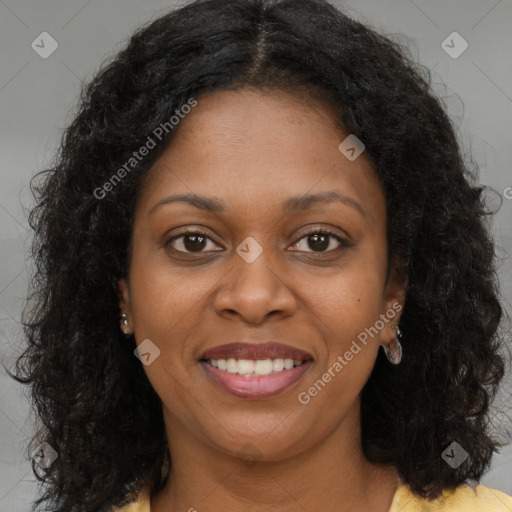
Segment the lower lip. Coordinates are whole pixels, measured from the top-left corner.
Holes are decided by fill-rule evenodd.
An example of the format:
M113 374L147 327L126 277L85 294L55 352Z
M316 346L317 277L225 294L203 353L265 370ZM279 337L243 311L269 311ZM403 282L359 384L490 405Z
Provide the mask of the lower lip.
M311 365L313 361L309 360L300 365L292 369L284 370L276 374L258 377L245 377L216 368L204 361L200 362L209 377L222 388L231 394L241 398L254 399L270 398L280 394L287 390L297 383Z

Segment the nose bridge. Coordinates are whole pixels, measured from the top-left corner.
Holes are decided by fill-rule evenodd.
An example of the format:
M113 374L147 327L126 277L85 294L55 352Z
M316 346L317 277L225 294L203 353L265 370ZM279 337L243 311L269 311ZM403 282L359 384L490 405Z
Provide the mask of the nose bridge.
M294 303L293 295L286 283L285 277L279 275L279 265L277 266L268 243L264 248L254 237L247 237L236 249L237 254L233 258L234 269L228 274L227 281L219 292L216 299L216 307L218 311L225 310L235 311L248 321L255 322L259 321L267 314L274 311L285 311L289 312L293 309Z
M268 239L264 240L260 236L260 242L265 243L265 247L257 241L254 237L250 236L245 239L236 249L237 255L234 259L235 266L234 271L234 285L242 288L243 293L256 294L270 294L277 291L276 288L283 285L277 276L276 270L272 268L275 264Z

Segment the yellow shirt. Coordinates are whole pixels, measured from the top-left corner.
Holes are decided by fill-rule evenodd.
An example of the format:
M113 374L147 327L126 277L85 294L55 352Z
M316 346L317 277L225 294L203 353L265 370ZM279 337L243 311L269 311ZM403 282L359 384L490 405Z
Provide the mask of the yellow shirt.
M415 496L406 485L400 484L396 492L389 512L512 512L512 497L500 491L481 485L474 487L465 484L452 491L446 491L437 499L431 502ZM122 508L114 508L113 512L150 512L150 497L148 488L144 488L140 493L137 500Z

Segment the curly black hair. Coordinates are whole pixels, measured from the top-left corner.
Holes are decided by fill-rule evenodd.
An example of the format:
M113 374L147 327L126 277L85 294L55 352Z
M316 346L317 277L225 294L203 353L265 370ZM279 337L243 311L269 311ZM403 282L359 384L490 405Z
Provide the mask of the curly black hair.
M16 380L31 385L32 401L42 425L32 442L47 442L59 455L50 467L43 468L32 461L33 471L46 490L36 503L45 502L56 512L91 512L125 504L146 484L155 492L163 488L169 475L170 460L160 400L134 354L135 338L128 342L119 330L118 279L127 275L134 209L142 180L174 135L170 128L153 150L111 187L104 186L162 124L191 99L219 90L250 86L265 90L277 89L327 100L343 127L362 140L386 195L388 260L408 284L401 325L405 350L402 363L394 368L381 353L362 392L362 430L364 455L372 462L396 466L403 481L419 496L430 499L469 480L479 481L500 444L490 433L489 409L505 370L505 358L499 353L506 336L500 328L503 314L496 275L494 246L489 227L483 190L461 153L455 130L441 102L432 91L429 71L414 63L406 48L345 15L325 0L196 0L147 24L134 33L126 47L110 60L82 90L78 112L63 136L53 167L37 173L31 183L36 202L28 220L35 233L32 251L36 266L22 320L28 344L16 362ZM471 455L457 470L447 466L440 453L455 440Z

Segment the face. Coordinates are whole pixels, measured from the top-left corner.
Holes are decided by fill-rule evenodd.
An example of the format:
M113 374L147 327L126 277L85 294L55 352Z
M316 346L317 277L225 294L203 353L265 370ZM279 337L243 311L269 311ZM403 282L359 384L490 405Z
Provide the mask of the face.
M337 147L349 135L338 128L328 106L277 91L262 93L248 88L237 91L219 91L198 99L197 105L181 120L170 145L149 172L138 198L133 226L132 257L127 278L120 281L121 311L128 314L130 330L146 355L145 372L162 401L167 432L188 431L205 446L227 454L239 454L249 445L264 459L274 460L304 451L343 426L358 420L360 393L371 372L380 344L389 344L395 335L391 325L397 324L404 292L393 273L386 283L386 209L384 192L365 153L350 161Z

